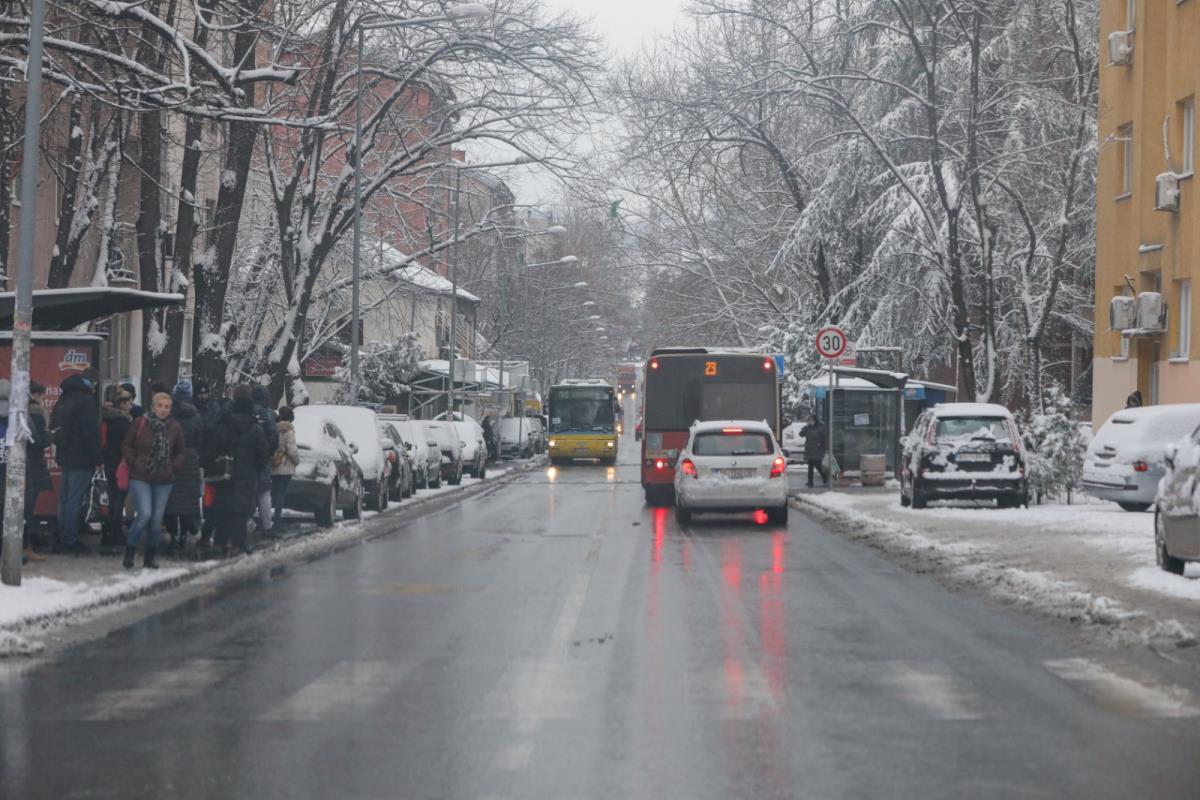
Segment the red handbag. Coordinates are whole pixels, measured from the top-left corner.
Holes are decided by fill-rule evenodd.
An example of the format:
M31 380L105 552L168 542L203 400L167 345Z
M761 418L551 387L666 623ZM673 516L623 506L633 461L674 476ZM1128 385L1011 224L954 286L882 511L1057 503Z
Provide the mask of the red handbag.
M128 491L130 479L130 466L123 458L116 469L115 477L117 488L122 491ZM145 419L140 417L137 430L134 434L135 438L140 432L145 423Z

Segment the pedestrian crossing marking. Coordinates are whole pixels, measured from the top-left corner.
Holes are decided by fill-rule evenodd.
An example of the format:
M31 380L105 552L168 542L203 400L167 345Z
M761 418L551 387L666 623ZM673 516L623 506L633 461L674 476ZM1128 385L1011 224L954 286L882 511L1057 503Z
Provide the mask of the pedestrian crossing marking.
M1046 668L1063 680L1082 685L1087 693L1096 698L1102 706L1121 715L1148 718L1191 718L1200 716L1200 710L1193 700L1190 693L1179 687L1164 688L1149 686L1110 671L1102 666L1083 658L1069 658L1043 662Z
M951 721L965 721L981 719L983 714L978 710L978 701L967 688L937 665L896 661L883 663L884 673L881 678L882 683L890 688L901 700L939 719Z
M377 703L396 688L411 670L411 666L402 662L362 660L344 660L337 663L317 678L293 694L284 701L259 717L260 721L314 721L367 708Z
M180 664L167 667L150 675L135 686L127 689L102 692L96 697L91 709L84 714L82 718L89 721L117 720L135 718L172 703L199 695L217 682L228 668L230 663L209 659L192 659Z

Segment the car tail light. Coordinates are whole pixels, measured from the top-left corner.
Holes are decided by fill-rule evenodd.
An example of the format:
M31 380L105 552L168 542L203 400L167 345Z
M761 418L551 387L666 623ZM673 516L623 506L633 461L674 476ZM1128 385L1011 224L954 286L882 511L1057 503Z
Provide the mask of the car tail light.
M657 359L652 359L649 365L651 369L656 370L659 368L659 363Z
M764 359L763 364L763 369L768 371L774 368L774 363L772 359Z
M743 433L745 429L738 427L730 427L728 428L723 428L722 431L723 434L732 435L738 435Z
M1142 460L1136 460L1132 466L1135 472L1146 472L1150 469L1148 463Z
M698 472L693 461L689 459L684 459L679 466L684 475L688 475L694 478L698 478Z
M786 460L781 456L777 456L772 463L770 473L770 477L777 477L784 474L786 469Z
M654 463L655 469L661 470L666 468L666 464L665 460L661 459L657 459Z

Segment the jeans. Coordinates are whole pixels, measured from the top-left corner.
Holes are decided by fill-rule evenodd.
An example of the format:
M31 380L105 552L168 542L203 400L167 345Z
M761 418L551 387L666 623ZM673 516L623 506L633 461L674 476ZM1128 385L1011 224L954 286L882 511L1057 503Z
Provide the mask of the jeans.
M232 542L233 547L240 550L246 550L246 538L247 528L251 515L226 512L215 512L211 515L215 530L214 543L218 550L224 549Z
M273 522L277 524L280 520L283 511L289 485L292 479L292 475L271 475L271 503L274 509Z
M83 522L84 504L90 490L93 470L89 469L72 468L62 470L59 485L57 523L59 541L60 545L73 546L78 544Z
M143 481L130 479L129 492L135 506L136 516L130 527L127 540L127 546L136 548L144 530L146 534L145 549L153 549L157 547L161 531L163 518L172 488L171 484L151 484Z

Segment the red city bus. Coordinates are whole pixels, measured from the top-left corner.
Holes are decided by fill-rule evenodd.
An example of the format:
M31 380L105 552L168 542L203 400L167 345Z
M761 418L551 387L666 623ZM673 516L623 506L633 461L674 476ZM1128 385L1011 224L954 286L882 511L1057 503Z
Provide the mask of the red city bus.
M737 348L681 348L657 348L646 363L643 396L641 481L648 503L668 498L672 495L676 458L686 441L688 430L695 421L734 419L764 420L780 435L780 386L776 360L772 356Z

